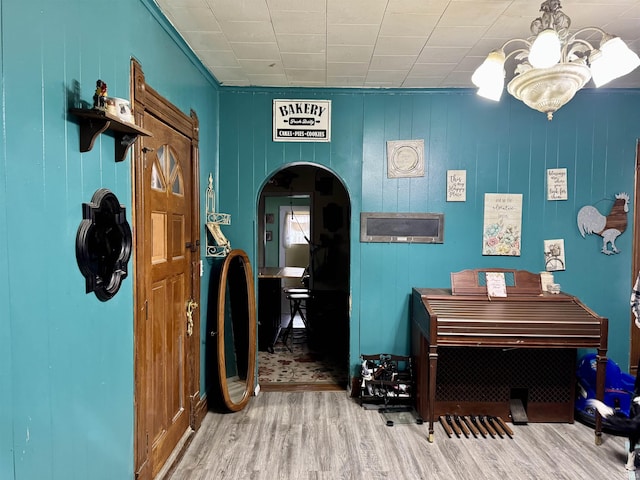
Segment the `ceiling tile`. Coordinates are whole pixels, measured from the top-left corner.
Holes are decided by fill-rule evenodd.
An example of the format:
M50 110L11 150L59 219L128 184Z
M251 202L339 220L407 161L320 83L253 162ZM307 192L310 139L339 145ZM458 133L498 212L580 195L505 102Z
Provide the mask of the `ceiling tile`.
M319 83L325 83L325 69L312 70L314 69L286 69L286 73L287 77L290 82L305 82L307 81Z
M419 63L445 63L449 62L458 63L467 53L469 49L465 47L437 47L425 46L420 53L416 61Z
M325 53L326 49L326 38L322 35L309 35L287 34L277 34L277 43L281 52L298 53L311 53L309 54Z
M440 22L440 26L446 27L487 26L491 25L497 17L505 10L506 2L463 1L452 1L445 11Z
M540 15L540 0L361 0L157 0L159 7L212 74L225 85L238 85L301 86L434 88L439 87L472 87L470 75L491 51L511 39L529 37L531 21ZM563 10L572 20L571 32L583 27L596 26L621 37L636 53L640 52L640 0L562 0ZM640 88L640 68L636 71L606 86L613 88ZM588 40L599 44L600 34L592 31ZM504 68L512 75L514 61L510 58ZM507 54L513 50L513 44L507 47Z
M428 15L406 14L389 14L385 16L380 29L380 36L428 36L438 22L439 16Z
M222 31L212 11L207 7L201 7L199 8L170 8L168 11L170 20L180 31Z
M387 0L327 0L327 24L349 24L353 25L364 24L380 24L382 20L387 4Z
M364 76L327 76L327 83L335 87L363 87L366 77Z
M284 69L282 63L278 61L260 60L239 60L238 62L247 75L253 75L262 74L273 75L284 74Z
M387 7L387 13L412 14L432 15L441 16L450 2L449 0L432 0L428 1L422 0L389 0Z
M417 57L425 44L426 38L420 37L379 37L374 50L374 55L412 55Z
M326 0L267 0L268 6L271 12L284 11L294 11L325 14L326 10Z
M264 21L270 21L270 13L265 0L205 0L212 10L219 21L225 20Z
M223 66L240 67L240 64L237 59L235 55L232 51L222 51L202 50L197 52L203 62L210 67L219 67Z
M375 44L380 28L376 23L372 25L360 25L356 28L352 25L327 25L327 45L371 45Z
M281 12L272 12L271 18L275 31L279 34L283 33L288 34L326 34L326 21L324 15L320 15L306 12L297 12L283 11Z
M287 69L298 69L305 68L324 71L326 63L326 56L322 54L292 53L283 53L281 54L283 66Z
M252 43L244 42L242 43L231 43L231 47L239 59L265 59L280 60L280 53L275 43Z
M275 35L271 23L262 21L236 21L224 20L219 23L226 38L230 42L275 42Z
M470 27L437 27L430 38L427 45L433 47L471 47L480 39L486 27L468 26Z
M447 75L454 70L457 64L449 63L427 63L425 64L415 64L410 72L410 76L434 77L436 76L443 77Z
M369 63L373 53L374 47L370 44L365 46L330 46L327 51L327 62L348 62Z
M415 56L391 55L387 56L373 55L369 68L372 70L409 70L415 64Z
M327 63L327 76L349 76L353 77L358 76L366 76L368 68L369 63Z
M231 48L223 34L224 33L218 32L192 31L184 31L183 34L185 39L194 50L231 50Z
M248 78L251 85L262 86L277 86L288 85L289 83L286 75L247 75Z

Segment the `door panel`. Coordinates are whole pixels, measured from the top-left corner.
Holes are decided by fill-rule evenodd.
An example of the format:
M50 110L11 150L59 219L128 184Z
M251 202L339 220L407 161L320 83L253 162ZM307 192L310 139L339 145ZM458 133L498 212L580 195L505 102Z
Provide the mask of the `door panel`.
M147 266L150 278L149 313L148 321L152 339L151 343L149 388L153 393L150 399L149 419L151 447L152 474L155 476L189 427L190 416L187 385L186 336L186 305L191 296L191 252L186 248L187 236L191 230L191 186L187 180L191 178L190 163L191 144L190 140L150 115L146 120L145 126L153 132L153 136L144 140L146 166L144 179L145 205L151 213L148 222L150 243Z

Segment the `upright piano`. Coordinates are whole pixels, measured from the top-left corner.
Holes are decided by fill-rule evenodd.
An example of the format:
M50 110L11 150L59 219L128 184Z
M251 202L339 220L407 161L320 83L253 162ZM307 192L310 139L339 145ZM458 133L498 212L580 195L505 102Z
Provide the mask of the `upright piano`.
M608 320L596 314L575 297L564 293L554 294L541 291L539 274L519 270L497 269L479 269L452 273L452 289L434 288L413 288L411 305L412 329L412 351L417 379L416 406L418 412L429 424L429 441L434 442L434 421L442 415L490 415L510 419L510 407L514 398L522 401L530 422L574 422L576 348L596 348L596 397L602 401L604 393L608 327ZM512 279L506 297L489 297L481 279L484 272L502 272ZM602 431L601 418L596 414L595 441L600 445Z

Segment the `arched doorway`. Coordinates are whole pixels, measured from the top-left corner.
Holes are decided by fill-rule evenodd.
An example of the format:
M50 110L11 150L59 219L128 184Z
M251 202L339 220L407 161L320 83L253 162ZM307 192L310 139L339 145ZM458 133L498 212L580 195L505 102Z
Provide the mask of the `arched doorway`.
M321 166L305 163L288 166L277 171L267 180L259 194L257 226L258 304L258 382L262 390L325 389L346 389L349 375L349 304L350 282L350 201L348 193L341 181L333 172ZM287 331L291 317L290 304L282 290L287 287L307 287L312 295L302 306L306 324L296 313L292 323L293 330ZM304 271L304 278L286 278L276 275L266 275L266 272L282 271L286 267Z

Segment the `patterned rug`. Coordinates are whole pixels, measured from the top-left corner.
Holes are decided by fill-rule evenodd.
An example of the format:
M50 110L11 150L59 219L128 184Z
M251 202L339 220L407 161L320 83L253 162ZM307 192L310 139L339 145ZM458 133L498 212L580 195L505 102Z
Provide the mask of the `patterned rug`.
M307 384L311 383L326 384L346 384L347 378L348 364L340 365L328 355L314 350L310 349L303 337L294 333L293 345L290 339L288 343L292 351L280 342L275 345L273 354L262 350L258 352L258 380L261 385L268 384Z

